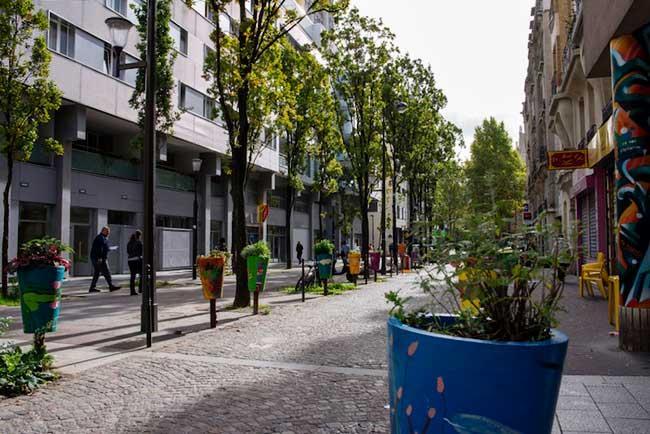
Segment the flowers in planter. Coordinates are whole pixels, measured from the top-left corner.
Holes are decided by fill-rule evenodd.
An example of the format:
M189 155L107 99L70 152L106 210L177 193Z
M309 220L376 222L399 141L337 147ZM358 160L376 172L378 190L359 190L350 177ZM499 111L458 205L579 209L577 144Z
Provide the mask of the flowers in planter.
M524 342L545 340L551 338L551 330L556 324L556 314L561 309L560 302L564 286L563 273L567 263L574 262L567 242L553 228L539 226L526 228L516 233L503 233L491 218L482 218L470 223L457 240L448 240L437 244L430 255L434 266L424 271L420 287L448 314L456 317L455 321L442 323L429 309L406 310L405 301L395 291L386 295L388 302L394 304L390 314L405 324L418 328L463 337L491 340ZM539 249L541 245L551 246L545 250Z
M64 266L67 272L70 268L70 261L66 259L61 255L64 253L72 253L73 249L54 238L49 238L45 238L32 240L25 243L20 247L17 257L10 261L9 266L9 272L15 272L20 268L34 268L52 266Z

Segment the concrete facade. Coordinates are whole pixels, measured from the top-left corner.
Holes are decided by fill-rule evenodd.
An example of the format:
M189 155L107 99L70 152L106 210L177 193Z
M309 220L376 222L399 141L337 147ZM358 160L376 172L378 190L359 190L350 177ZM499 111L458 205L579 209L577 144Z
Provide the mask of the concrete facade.
M49 14L50 28L46 35L52 56L51 76L63 93L63 104L50 123L42 128L42 137L54 137L64 144L66 152L62 157L52 157L37 150L30 161L16 163L10 200L10 256L15 255L20 242L37 236L50 235L72 245L76 252L73 258L73 274L82 275L90 273L88 261L89 244L103 225L110 225L113 231L110 241L120 247L109 262L114 272L127 271L126 244L130 235L143 222L143 190L140 149L131 142L138 134L137 115L128 102L134 90L135 71L128 71L115 78L110 72L115 58L106 19L118 15L134 20L128 7L139 0L64 0L58 1L36 0L35 4ZM201 0L190 9L182 0L174 0L172 21L178 53L174 68L176 83L174 94L175 105L186 110L161 148L158 163L156 209L158 264L160 269L184 268L191 265L194 190L198 197L198 254L214 249L222 236L231 247L233 225L229 178L221 169L227 165L228 151L227 131L218 119L211 119L207 108L212 102L207 95L209 84L203 77L204 52L213 46L209 36L214 27ZM261 149L250 177L246 199L246 224L252 235L258 232L257 206L280 194L284 181L280 168L280 151L276 140ZM301 210L294 213L291 238L303 240L308 258L313 241L313 196L305 193L300 199ZM277 261L284 261L288 253L278 247L284 235L284 209L272 207L269 221L263 225L262 235L270 243ZM320 42L320 31L331 24L331 17L321 14L304 21L290 33L298 44ZM132 29L124 52L129 62L137 59L138 33ZM224 26L231 26L232 17L240 16L234 2L220 19ZM201 171L194 175L191 163L195 157L203 160ZM287 7L304 8L304 1L291 1ZM0 170L0 187L4 187L6 170ZM304 176L306 185L314 183L309 176ZM197 104L203 103L203 114ZM0 167L7 163L0 158Z

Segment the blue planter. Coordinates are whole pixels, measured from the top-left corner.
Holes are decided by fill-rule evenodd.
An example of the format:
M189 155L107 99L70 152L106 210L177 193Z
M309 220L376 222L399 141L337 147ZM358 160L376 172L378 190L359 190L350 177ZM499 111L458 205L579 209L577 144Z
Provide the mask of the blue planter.
M57 330L61 301L61 288L65 273L65 268L61 266L52 267L22 268L17 271L20 292L23 329L25 333L48 332L53 332Z
M332 258L332 254L323 253L325 254L317 254L316 258L318 266L319 275L321 279L330 279L332 276L332 265L333 261Z
M432 333L406 326L394 318L388 320L389 387L391 430L392 434L415 433L423 434L430 433L551 433L552 426L569 338L555 330L551 339L542 342L528 343L485 341L455 337ZM441 317L443 321L454 321L453 317Z

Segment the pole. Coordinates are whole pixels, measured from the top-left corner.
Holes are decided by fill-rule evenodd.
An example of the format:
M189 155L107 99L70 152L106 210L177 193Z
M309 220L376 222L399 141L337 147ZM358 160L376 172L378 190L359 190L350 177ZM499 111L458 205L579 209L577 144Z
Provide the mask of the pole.
M150 0L147 4L147 44L145 77L145 117L143 161L144 169L144 247L143 264L145 271L143 278L144 295L142 303L142 320L146 336L146 347L152 347L152 332L156 330L157 320L157 306L155 302L155 266L154 249L155 211L154 207L155 201L155 185L156 133L155 129L156 117L155 81L156 73L156 61L155 57L156 47L156 0Z
M193 257L192 262L192 279L195 280L197 279L197 272L196 259L198 255L198 201L197 197L198 183L198 176L199 175L195 174L194 179L194 191L193 214Z
M395 268L395 274L398 275L399 273L399 265L397 253L398 247L397 222L397 178L397 173L398 169L396 160L393 156L393 165L392 188L392 213L393 219L392 223L393 235L393 252L391 252L393 257L392 268Z
M381 220L381 250L382 254L381 269L381 274L384 275L386 274L386 202L386 153L385 124L384 116L382 116L382 195L381 199L382 203Z
M217 322L216 304L216 300L214 299L210 299L210 328L216 328Z
M301 285L302 297L302 302L305 302L305 268L304 259L301 259L302 271Z
M256 287L254 294L253 314L256 315L258 314L259 310L259 300L260 286L259 283Z

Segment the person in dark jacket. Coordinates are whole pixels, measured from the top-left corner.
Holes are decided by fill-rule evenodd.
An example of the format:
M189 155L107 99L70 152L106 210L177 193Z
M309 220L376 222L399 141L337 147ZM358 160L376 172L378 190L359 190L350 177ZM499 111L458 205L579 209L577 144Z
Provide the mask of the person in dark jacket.
M296 253L298 261L298 263L302 263L302 259L304 247L300 241L298 241L296 247Z
M108 254L111 249L108 242L108 238L110 233L110 228L104 226L101 231L94 240L91 249L90 256L94 271L89 292L100 292L96 287L97 282L100 274L102 274L109 286L110 292L120 289L118 285L113 285L111 276L107 261Z
M141 236L142 234L140 230L136 230L130 239L127 245L128 262L130 273L130 295L133 296L138 295L135 291L135 282L136 276L140 275L138 293L142 293L142 280L143 258L143 244L141 240Z

